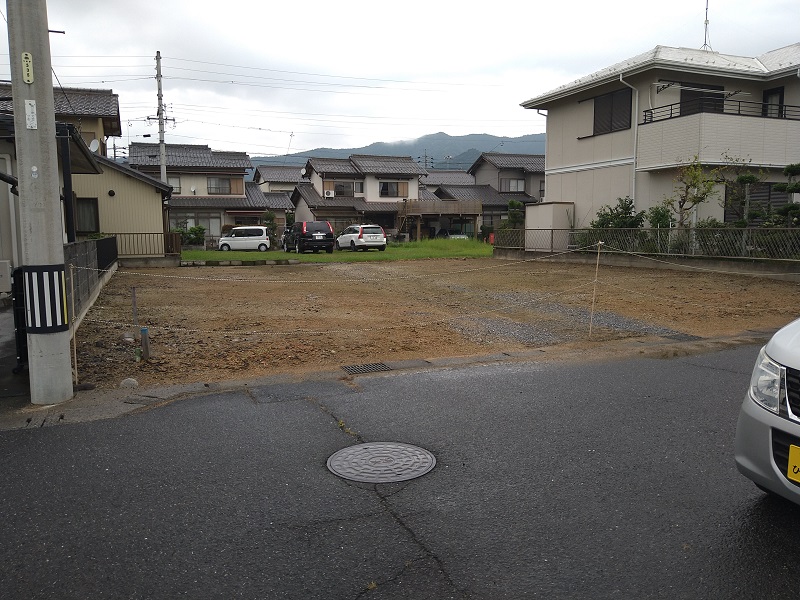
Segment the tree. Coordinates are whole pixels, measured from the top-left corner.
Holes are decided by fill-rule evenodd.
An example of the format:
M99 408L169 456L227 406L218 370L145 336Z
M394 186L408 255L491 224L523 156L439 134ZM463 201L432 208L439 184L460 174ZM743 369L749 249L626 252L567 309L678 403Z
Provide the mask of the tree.
M515 200L509 200L508 207L508 224L510 228L517 229L524 225L525 217L524 206L522 202Z
M765 176L762 169L754 170L751 166L752 159L746 160L724 154L725 164L717 169L718 183L725 184L725 197L721 203L722 207L737 217L735 225L745 227L755 218L761 216L760 211L753 211L750 205L750 193L753 185L762 182Z
M629 197L617 198L617 205L613 207L607 205L602 207L597 214L597 219L590 223L590 227L595 228L640 228L644 225L645 211L635 212L634 201Z
M275 221L276 216L274 212L268 210L263 213L261 218L263 223L268 229L271 245L273 247L275 247L276 241L276 231L277 225Z
M669 207L664 205L657 206L653 206L648 209L646 214L646 218L651 228L670 228L674 222L674 219L671 211Z
M800 176L800 163L793 164L790 164L785 167L783 173L788 179L788 183L783 183L775 184L774 189L789 193L800 193L800 181L797 181L797 177Z
M678 168L678 172L674 180L673 195L664 197L664 205L670 208L677 218L676 222L678 227L686 228L692 211L699 205L718 195L715 187L719 178L717 169L708 170L699 162L699 158L696 154L691 162Z

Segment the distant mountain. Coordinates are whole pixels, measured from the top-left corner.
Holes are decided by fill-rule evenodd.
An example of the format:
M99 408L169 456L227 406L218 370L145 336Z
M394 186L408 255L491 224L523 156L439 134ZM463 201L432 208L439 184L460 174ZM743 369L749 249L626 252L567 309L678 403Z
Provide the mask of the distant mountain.
M365 147L344 149L320 148L301 153L267 157L251 156L251 162L255 165L304 165L309 158L347 158L353 154L363 154L383 156L410 156L425 168L467 170L483 152L531 154L545 154L545 134L532 134L513 138L496 136L485 134L472 134L461 136L451 136L442 132L424 136L415 140L390 143L378 142Z

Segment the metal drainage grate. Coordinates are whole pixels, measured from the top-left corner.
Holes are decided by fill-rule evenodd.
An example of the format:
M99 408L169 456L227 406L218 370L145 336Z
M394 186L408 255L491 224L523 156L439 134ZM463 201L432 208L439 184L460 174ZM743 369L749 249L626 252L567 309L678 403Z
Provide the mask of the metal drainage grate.
M376 372L391 371L390 367L383 363L367 363L369 364L354 365L342 366L341 368L350 374L360 374Z
M406 481L426 474L432 470L436 463L435 457L428 451L412 445L392 442L373 442L348 447L338 451L328 458L327 467L334 474L348 480L366 483L386 483Z

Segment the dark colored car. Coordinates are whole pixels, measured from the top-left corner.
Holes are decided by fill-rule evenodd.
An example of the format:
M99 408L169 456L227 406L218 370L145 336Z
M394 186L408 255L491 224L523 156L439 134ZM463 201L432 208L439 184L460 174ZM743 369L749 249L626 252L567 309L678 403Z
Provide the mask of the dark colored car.
M334 248L335 238L332 226L329 221L300 221L293 224L286 237L284 243L284 249L287 253L294 249L297 253L302 253L310 250L317 253L320 250L324 250L328 253L332 253Z

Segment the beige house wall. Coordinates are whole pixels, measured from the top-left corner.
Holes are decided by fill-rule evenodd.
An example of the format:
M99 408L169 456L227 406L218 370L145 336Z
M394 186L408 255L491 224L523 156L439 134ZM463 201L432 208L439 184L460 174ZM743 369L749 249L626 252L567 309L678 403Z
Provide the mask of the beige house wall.
M379 202L392 202L396 201L400 202L404 199L413 200L419 200L419 181L417 177L409 180L403 179L397 179L385 178L379 179L373 176L366 176L364 182L364 197L366 201ZM408 194L405 196L391 197L380 197L380 182L387 181L406 182L408 185Z
M106 233L163 233L163 203L161 193L149 184L104 166L104 173L99 175L73 175L73 190L78 197L97 198L100 227L100 231ZM113 190L114 196L108 195Z
M232 197L244 197L244 176L221 173L215 173L211 174L205 173L200 174L192 173L184 173L168 171L167 177L180 177L180 193L175 195L187 196L192 195L205 196L210 195L217 196L221 194L209 194L208 189L208 177L214 177L236 179L240 180L242 193L238 194L231 194ZM159 174L149 174L157 179L161 179ZM194 187L194 192L191 191Z

